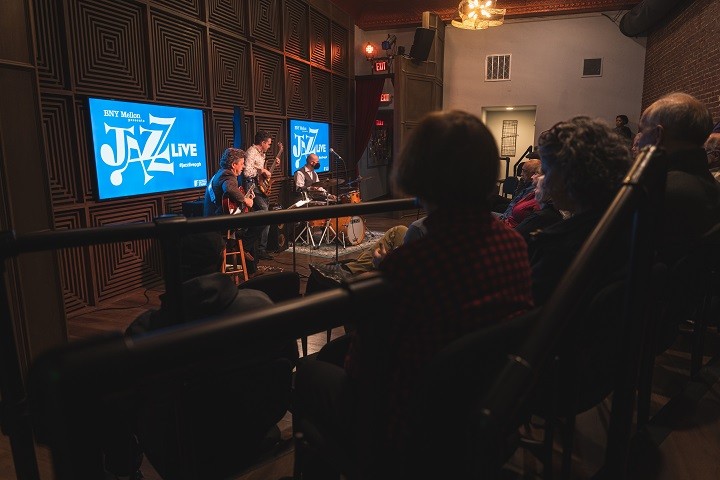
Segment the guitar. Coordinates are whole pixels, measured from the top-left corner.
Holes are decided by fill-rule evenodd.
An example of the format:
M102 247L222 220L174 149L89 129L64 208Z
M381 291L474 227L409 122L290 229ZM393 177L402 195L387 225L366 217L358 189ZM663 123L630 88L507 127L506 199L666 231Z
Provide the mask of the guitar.
M249 209L245 203L237 204L226 193L223 194L222 203L223 213L225 214L234 215L244 213L246 213ZM254 190L255 186L251 185L249 192L245 194L243 187L238 187L241 191L246 197L253 198L256 196Z
M269 178L264 176L264 174L258 183L258 187L265 196L269 196L271 191L274 178L273 174L275 169L279 162L273 160L273 165L269 170L271 175ZM280 155L284 152L284 147L282 143L278 142L279 149L275 157L275 160L279 160Z

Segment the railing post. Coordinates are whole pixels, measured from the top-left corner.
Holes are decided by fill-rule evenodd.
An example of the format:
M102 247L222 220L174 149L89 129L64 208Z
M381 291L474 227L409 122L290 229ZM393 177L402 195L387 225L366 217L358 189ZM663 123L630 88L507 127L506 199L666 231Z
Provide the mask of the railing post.
M0 424L3 433L9 437L17 480L39 480L39 472L35 452L32 428L28 411L26 393L21 371L6 282L6 263L8 259L5 255L0 255L0 393L2 400L0 407ZM14 233L10 231L2 231L0 235L0 245L6 247L14 238ZM1 252L7 252L9 248L0 248Z
M161 245L163 262L163 273L165 285L165 303L169 309L172 318L182 320L183 316L181 289L182 282L181 267L181 251L180 246L182 237L178 225L186 222L187 218L181 215L172 214L168 214L157 217L154 221L158 228L158 236Z

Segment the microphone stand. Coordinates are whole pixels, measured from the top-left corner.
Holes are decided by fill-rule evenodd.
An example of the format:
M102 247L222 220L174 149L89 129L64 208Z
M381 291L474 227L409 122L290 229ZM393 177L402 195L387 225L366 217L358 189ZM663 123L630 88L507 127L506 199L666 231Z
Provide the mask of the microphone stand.
M335 240L335 265L339 264L339 247L338 236L340 235L339 226L339 219L337 216L335 219L335 229L336 233ZM336 152L331 148L331 153L335 155L339 159L343 162L343 166L346 177L347 175L347 167L345 162L343 158ZM339 198L339 185L336 184L336 202ZM333 162L334 170L336 174L337 171L337 166L336 162Z

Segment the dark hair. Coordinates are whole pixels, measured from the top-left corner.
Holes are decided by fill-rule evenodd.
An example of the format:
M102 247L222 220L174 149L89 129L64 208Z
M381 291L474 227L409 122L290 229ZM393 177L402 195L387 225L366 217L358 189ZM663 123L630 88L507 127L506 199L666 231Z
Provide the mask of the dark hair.
M524 158L529 159L539 159L541 158L538 152L536 151L532 151Z
M222 253L225 247L225 241L220 233L212 232L200 233L190 234L181 238L180 246L181 252L181 275L183 281L189 280L196 277L212 273L220 272L222 264Z
M499 171L499 155L495 140L485 125L474 115L460 111L445 111L428 113L413 130L393 167L392 180L395 187L401 192L412 195L438 206L465 204L469 205L484 204L495 190ZM448 172L451 166L452 174Z
M584 117L575 117L568 121L555 124L551 129L543 133L539 140L539 151L550 194L556 202L562 197L576 206L585 209L603 209L607 207L615 195L630 165L631 157L626 143L616 135L608 125L603 122Z
M620 114L622 115L617 115L616 119L617 118L620 118L623 124L623 125L627 125L629 122L628 116Z
M246 158L246 152L243 150L235 148L227 148L223 153L219 161L220 167L224 169L229 169L234 164L241 159Z
M257 145L261 144L261 143L270 138L271 138L271 136L267 131L261 130L256 132L254 139L254 144Z

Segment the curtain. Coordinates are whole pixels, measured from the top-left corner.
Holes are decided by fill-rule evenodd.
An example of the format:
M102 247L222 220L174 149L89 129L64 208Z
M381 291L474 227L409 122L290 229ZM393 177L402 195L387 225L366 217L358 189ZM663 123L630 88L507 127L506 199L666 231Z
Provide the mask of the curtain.
M385 76L356 77L356 98L355 147L355 159L358 165L360 158L368 144L376 116L380 103L380 97L386 77Z

